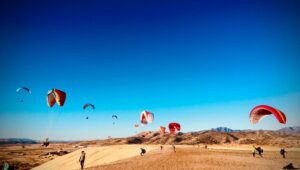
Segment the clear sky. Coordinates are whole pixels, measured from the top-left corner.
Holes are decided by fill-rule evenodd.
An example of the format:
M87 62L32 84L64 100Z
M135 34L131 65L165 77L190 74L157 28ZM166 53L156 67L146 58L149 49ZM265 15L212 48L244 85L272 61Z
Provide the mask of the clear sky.
M287 126L299 126L300 106L300 2L296 0L262 0L224 1L208 0L166 1L160 0L143 1L139 0L125 1L7 1L0 1L0 72L1 79L0 118L0 137L25 137L37 139L45 138L70 140L128 136L135 133L134 124L139 122L139 115L142 110L152 111L155 115L154 123L138 130L157 130L159 125L167 126L168 122L175 121L181 123L183 132L207 129L219 126L225 126L236 129L277 129ZM257 104L269 104L285 112L287 116L287 125L281 125L271 116L263 120L257 125L251 125L249 121L249 112ZM64 107L49 108L46 103L47 90L57 88L67 92L67 99ZM29 87L33 94L16 93L16 88L24 86ZM93 111L84 111L82 108L85 103L93 103L97 108ZM118 114L119 118L113 126L111 114ZM19 99L25 99L22 104ZM87 115L91 118L86 120Z

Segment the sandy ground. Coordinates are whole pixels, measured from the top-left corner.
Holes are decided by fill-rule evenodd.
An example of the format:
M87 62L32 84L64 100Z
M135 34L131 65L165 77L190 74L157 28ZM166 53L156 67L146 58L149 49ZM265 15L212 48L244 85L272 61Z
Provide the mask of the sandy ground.
M78 169L80 168L79 159L82 150L86 151L86 157L85 166L86 168L104 164L106 164L132 157L138 156L140 151L140 147L143 147L149 152L156 149L157 151L158 146L152 145L111 145L113 146L91 147L77 150L71 153L57 158L53 160L32 169L37 170L71 170Z
M271 147L263 146L264 152L262 158L257 155L254 159L250 151L251 146L233 145L212 145L208 146L208 149L204 149L203 145L197 146L176 146L176 152L174 152L171 146L165 145L163 150L161 152L159 145L115 145L113 146L90 147L83 149L77 150L69 154L57 158L33 169L37 170L40 169L45 170L58 169L62 170L66 169L71 170L80 168L79 161L80 152L83 150L87 153L86 156L85 168L92 170L92 169L103 170L182 170L215 169L236 170L247 169L251 170L268 169L282 169L282 167L291 162L293 163L295 167L300 168L300 148L288 148L287 159L283 159L280 155L277 147ZM140 147L143 146L147 151L146 155L139 157Z
M142 157L140 156L128 159L122 160L106 165L99 166L90 168L90 170L160 170L212 170L216 169L229 170L273 170L280 169L284 166L291 162L296 168L300 168L300 154L299 149L291 149L288 151L287 158L283 159L280 155L278 151L271 151L275 149L275 148L270 147L265 150L263 154L263 157L257 156L254 159L248 148L248 151L244 150L244 146L240 151L238 147L228 147L226 150L221 148L225 146L215 146L208 149L201 148L195 147L177 147L175 152L169 147L165 147L164 151L154 152L150 153Z

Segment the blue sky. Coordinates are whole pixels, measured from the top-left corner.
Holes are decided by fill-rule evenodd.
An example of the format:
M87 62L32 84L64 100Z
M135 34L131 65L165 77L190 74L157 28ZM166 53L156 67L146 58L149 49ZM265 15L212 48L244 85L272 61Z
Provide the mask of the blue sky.
M0 100L0 137L26 137L41 139L48 137L58 139L90 139L134 135L133 123L139 123L139 115L142 110L149 110L155 113L155 123L138 130L156 130L159 125L166 125L171 121L179 121L183 126L183 131L195 131L220 126L226 126L239 129L276 129L286 126L300 125L299 119L300 99L300 22L299 2L290 0L286 1L194 1L151 1L147 2L135 1L62 1L58 2L50 1L1 1L0 9L1 23L0 32L1 80L2 96ZM288 121L286 125L279 125L272 116L266 119L254 126L249 123L249 112L256 104L269 104L278 108L286 113ZM46 104L46 92L53 87L67 91L67 100L64 107L48 108ZM15 88L25 86L31 88L33 94L16 93ZM96 111L83 111L82 105L89 102L95 104ZM111 114L120 115L116 125L112 125ZM83 119L87 115L91 116L89 120ZM20 103L20 98L24 98L24 103Z

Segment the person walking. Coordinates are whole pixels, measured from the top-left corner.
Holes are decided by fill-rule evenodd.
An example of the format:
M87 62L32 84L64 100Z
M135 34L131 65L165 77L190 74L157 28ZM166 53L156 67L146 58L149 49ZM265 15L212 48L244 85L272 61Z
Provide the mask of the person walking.
M175 145L172 145L174 153L175 151L176 153L176 150Z
M82 151L80 156L79 160L81 167L81 169L84 169L85 155L86 155L84 151Z

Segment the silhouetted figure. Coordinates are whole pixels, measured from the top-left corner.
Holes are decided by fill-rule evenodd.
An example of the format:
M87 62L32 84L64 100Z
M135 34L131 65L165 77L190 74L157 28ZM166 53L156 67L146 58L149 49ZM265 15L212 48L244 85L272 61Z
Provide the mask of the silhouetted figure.
M207 149L207 145L205 145L204 148Z
M257 150L259 155L262 157L263 149L261 147L257 147L256 150Z
M161 150L163 150L163 146L162 145L160 146Z
M141 149L140 155L143 156L146 152L147 151L143 148L139 148Z
M85 156L85 152L83 151L82 150L79 160L81 167L81 169L84 169Z
M45 142L43 142L42 146L43 146L47 147L50 143L47 137Z
M281 148L280 153L283 157L284 158L286 158L285 155L286 152L284 148Z
M292 165L294 164L290 163L289 164L283 167L283 169L297 169Z
M175 151L176 153L176 150L175 145L172 145L174 153Z

